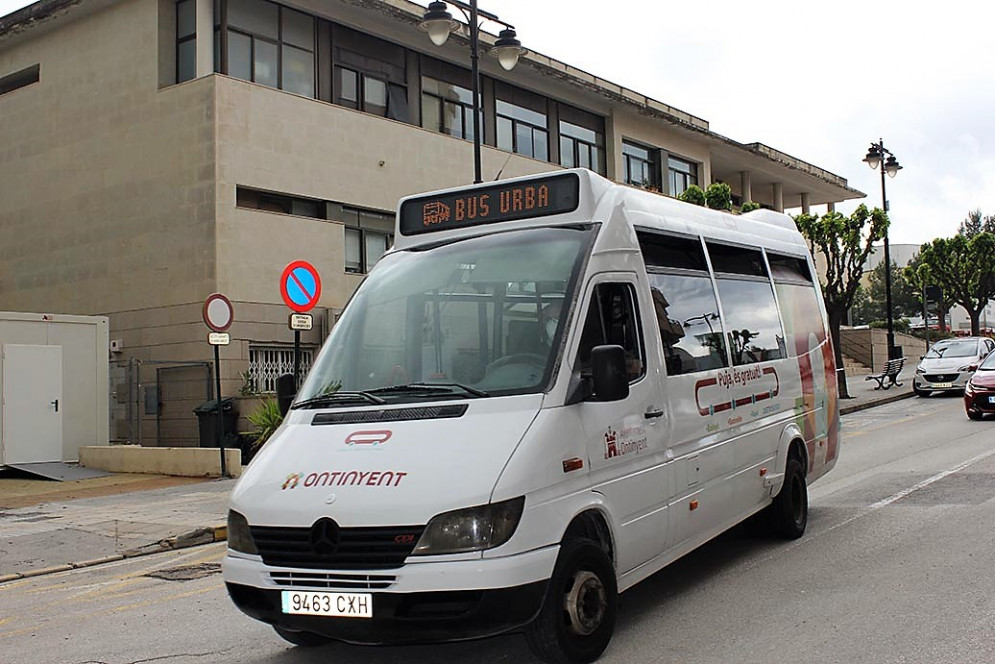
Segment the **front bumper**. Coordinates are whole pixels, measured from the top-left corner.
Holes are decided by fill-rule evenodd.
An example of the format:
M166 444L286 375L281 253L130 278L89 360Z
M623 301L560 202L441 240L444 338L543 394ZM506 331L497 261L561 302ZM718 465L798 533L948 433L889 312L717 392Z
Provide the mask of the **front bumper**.
M256 588L227 582L228 592L237 607L252 618L290 630L310 632L349 643L370 645L427 643L464 640L495 635L514 630L530 622L540 609L547 582L541 581L522 586L500 589L426 592L406 594L379 592L372 593L373 619L289 615L281 612L281 591Z
M406 644L465 640L508 632L527 624L537 615L558 553L557 545L513 556L429 562L409 562L395 569L363 570L323 570L268 567L258 557L246 557L229 551L223 563L224 578L230 596L238 608L252 618L291 630L317 633L334 639L357 644ZM371 593L374 616L369 619L283 614L281 596L282 590L301 590Z
M967 382L972 377L974 372L947 372L943 373L936 373L916 374L913 379L913 383L916 389L923 391L945 392L952 391L960 392L964 390Z
M995 390L987 388L981 389L976 388L969 396L966 392L964 397L966 411L973 412L991 414L995 414Z

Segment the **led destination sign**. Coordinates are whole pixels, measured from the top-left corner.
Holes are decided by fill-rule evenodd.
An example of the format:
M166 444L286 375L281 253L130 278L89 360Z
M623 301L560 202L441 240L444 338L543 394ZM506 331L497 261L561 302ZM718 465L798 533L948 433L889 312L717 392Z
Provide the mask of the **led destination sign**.
M400 230L403 235L409 235L559 214L577 210L579 203L579 177L572 172L528 180L410 199L402 203L400 213Z

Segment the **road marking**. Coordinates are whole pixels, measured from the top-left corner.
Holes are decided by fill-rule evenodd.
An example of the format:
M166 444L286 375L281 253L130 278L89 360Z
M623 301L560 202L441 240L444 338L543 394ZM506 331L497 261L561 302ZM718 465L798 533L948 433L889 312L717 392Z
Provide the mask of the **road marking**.
M969 459L953 467L938 473L912 486L902 490L884 499L880 500L847 519L826 529L826 530L816 534L818 537L855 521L895 502L948 476L964 469L978 462L995 455L995 449L992 449Z
M910 415L898 421L890 420L879 425L856 430L852 432L843 431L843 435L847 438L851 438L860 436L897 425L898 424L903 424L910 421L935 415L936 410L934 410L914 415Z

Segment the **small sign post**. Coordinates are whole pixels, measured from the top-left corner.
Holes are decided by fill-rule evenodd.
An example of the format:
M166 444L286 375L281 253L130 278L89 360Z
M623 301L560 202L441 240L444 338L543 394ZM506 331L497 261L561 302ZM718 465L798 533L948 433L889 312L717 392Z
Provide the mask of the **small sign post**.
M227 297L219 293L214 293L207 297L203 307L203 318L205 323L212 331L208 339L214 350L215 383L217 399L217 415L216 438L220 452L221 476L228 478L229 474L227 469L224 442L224 422L222 408L219 346L230 344L230 335L225 331L231 326L234 317L232 304Z
M284 301L295 313L289 317L289 326L294 332L294 385L296 390L300 385L300 331L312 329L312 316L306 313L316 305L320 297L321 291L321 281L317 271L309 262L298 260L287 265L282 274L280 281L281 295Z

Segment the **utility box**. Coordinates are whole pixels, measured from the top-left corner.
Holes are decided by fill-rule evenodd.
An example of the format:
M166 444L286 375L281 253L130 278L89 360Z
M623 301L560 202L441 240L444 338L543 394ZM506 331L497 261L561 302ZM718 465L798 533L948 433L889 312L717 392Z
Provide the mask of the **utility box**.
M0 466L78 460L80 446L107 445L109 437L109 405L108 318L98 316L0 312L0 390L3 400L0 410Z

